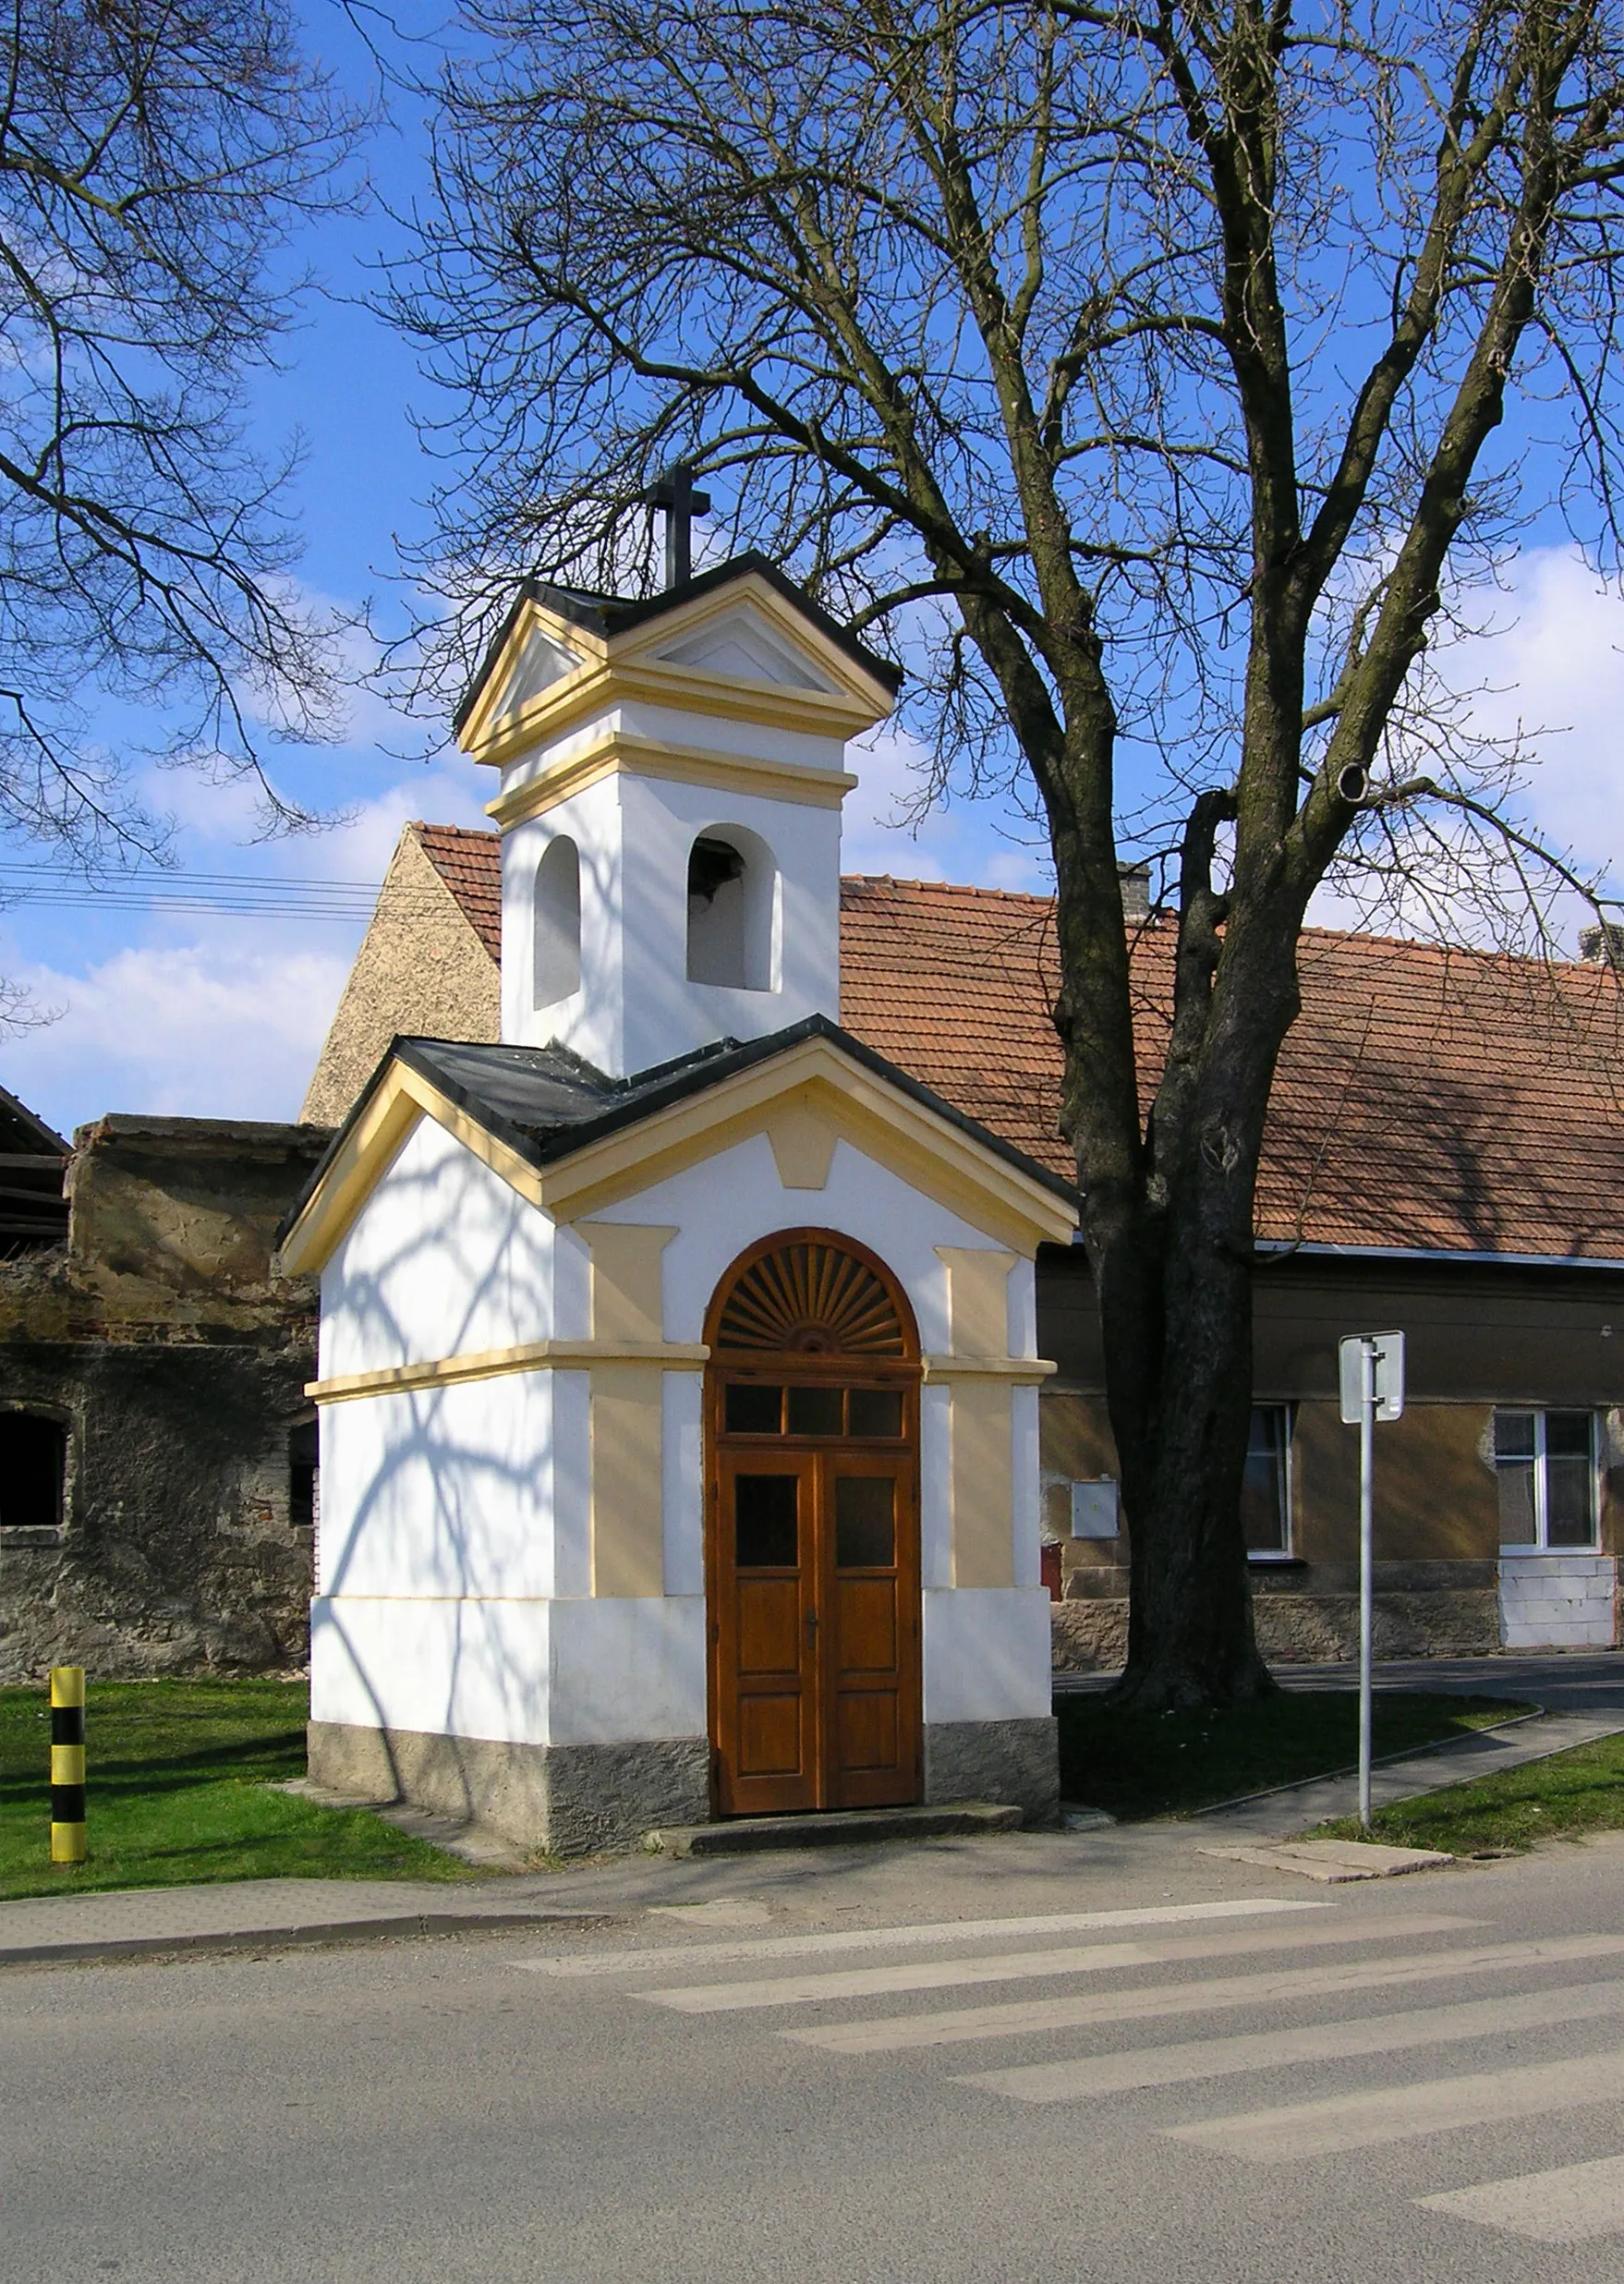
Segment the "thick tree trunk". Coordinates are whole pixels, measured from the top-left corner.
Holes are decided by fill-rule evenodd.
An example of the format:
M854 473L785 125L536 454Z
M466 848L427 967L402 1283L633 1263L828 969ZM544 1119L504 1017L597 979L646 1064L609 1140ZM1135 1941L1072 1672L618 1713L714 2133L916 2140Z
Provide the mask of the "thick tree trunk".
M1231 1251L1173 1227L1164 1270L1155 1279L1159 1307L1135 1307L1136 1327L1113 1322L1114 1309L1103 1294L1110 1408L1118 1444L1130 1541L1131 1585L1128 1662L1116 1696L1143 1709L1244 1701L1275 1688L1256 1647L1240 1503L1252 1402L1250 1268ZM1144 1330L1159 1335L1155 1357L1144 1356Z
M1085 1221L1101 1310L1109 1404L1121 1469L1132 1567L1128 1659L1117 1698L1148 1709L1255 1699L1275 1687L1256 1646L1241 1502L1253 1396L1252 1293L1255 1182L1265 1119L1280 1045L1298 1010L1293 916L1285 906L1266 923L1229 930L1218 978L1204 1006L1204 1032L1182 1074L1164 1073L1149 1143L1150 1178L1133 1210L1105 1226L1111 1207L1085 1190Z

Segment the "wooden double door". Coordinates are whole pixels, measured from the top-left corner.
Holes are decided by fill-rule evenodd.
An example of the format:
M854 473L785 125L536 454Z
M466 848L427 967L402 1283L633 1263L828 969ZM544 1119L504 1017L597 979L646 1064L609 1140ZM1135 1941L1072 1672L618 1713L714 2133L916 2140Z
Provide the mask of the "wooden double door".
M825 1365L814 1373L718 1373L712 1383L709 1550L712 1736L718 1813L738 1815L911 1804L920 1797L922 1770L917 1378L875 1378Z

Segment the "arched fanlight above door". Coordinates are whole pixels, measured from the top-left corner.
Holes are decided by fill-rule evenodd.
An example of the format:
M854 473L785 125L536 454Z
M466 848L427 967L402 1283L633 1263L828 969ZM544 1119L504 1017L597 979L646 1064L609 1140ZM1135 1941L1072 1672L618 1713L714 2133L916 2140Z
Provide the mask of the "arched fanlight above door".
M917 1353L894 1294L876 1267L860 1253L836 1242L808 1237L780 1241L746 1263L725 1294L713 1343L718 1352L903 1360Z

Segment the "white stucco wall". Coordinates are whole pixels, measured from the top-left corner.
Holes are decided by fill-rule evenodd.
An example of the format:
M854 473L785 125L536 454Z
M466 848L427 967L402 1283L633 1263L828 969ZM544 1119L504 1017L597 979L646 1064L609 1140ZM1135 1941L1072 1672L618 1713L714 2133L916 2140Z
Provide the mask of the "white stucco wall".
M552 1225L443 1129L426 1117L420 1121L370 1195L322 1272L319 1371L327 1378L552 1338Z
M321 1485L318 1585L321 1594L479 1599L546 1597L559 1591L554 1557L553 1374L538 1371L382 1394L322 1406L321 1421ZM567 1466L559 1507L572 1505Z
M923 1613L924 1717L926 1723L1048 1717L1051 1711L1050 1601L1046 1588L1038 1587L970 1588L925 1592Z
M781 1182L769 1138L762 1133L588 1218L595 1221L639 1222L675 1227L678 1233L665 1249L662 1264L666 1337L683 1342L701 1340L706 1312L727 1267L753 1242L776 1231L804 1226L826 1227L862 1242L886 1261L909 1295L926 1354L945 1352L950 1344L948 1275L937 1247L1002 1249L992 1239L843 1139L836 1142L822 1190L786 1189ZM1032 1265L1021 1261L1011 1275L1011 1331L1027 1342L1012 1354L1035 1355L1034 1312L1019 1294L1031 1292Z
M505 832L503 843L503 1038L533 1046L556 1039L612 1076L643 1070L724 1037L758 1038L818 1011L839 1019L839 809L621 772ZM686 866L692 842L703 832L724 833L732 824L770 849L778 873L777 989L744 990L687 981ZM580 856L581 990L544 1009L533 1006L531 948L536 875L544 849L560 833L575 840Z
M312 1607L311 1714L319 1721L511 1743L540 1744L638 1742L704 1736L707 1726L704 1603L702 1598L586 1601L506 1600L418 1600L357 1595L317 1598Z
M702 1380L697 1371L668 1371L662 1391L663 1600L591 1597L589 1373L575 1368L504 1374L323 1405L320 1595L313 1610L312 1717L520 1743L628 1741L700 1735L706 1731ZM324 1377L589 1332L589 1222L654 1223L677 1230L662 1256L663 1331L671 1342L699 1342L713 1293L733 1258L759 1237L805 1225L826 1227L867 1245L891 1267L913 1305L927 1355L951 1347L948 1276L938 1247L1003 1249L959 1216L844 1140L836 1144L823 1190L785 1189L764 1134L557 1233L446 1133L424 1121L374 1191L323 1276ZM1012 1399L1013 1587L969 1590L951 1587L950 1388L933 1381L922 1391L922 1476L925 1719L933 1721L1040 1717L1048 1711L1048 1603L1039 1581L1036 1391L1017 1388ZM1008 1280L1012 1353L1034 1354L1033 1269L1018 1261Z

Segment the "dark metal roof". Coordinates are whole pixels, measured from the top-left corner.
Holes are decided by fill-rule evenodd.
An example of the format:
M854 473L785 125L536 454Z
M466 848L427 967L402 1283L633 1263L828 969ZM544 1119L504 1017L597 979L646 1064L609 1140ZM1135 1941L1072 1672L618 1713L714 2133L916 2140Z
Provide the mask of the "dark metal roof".
M8 1091L0 1087L0 1259L63 1244L68 1233L68 1206L63 1189L70 1146L40 1117Z
M612 1079L566 1049L554 1045L538 1049L396 1037L278 1233L278 1244L287 1236L393 1061L416 1070L488 1132L532 1165L543 1168L817 1037L828 1039L856 1063L1071 1205L1077 1203L1074 1187L959 1111L826 1017L817 1014L762 1039L743 1042L728 1039L622 1080Z
M566 620L606 639L661 615L731 582L752 574L764 577L789 604L893 694L901 687L903 670L865 646L761 553L752 550L709 568L678 586L638 600L603 596L532 578L523 582L500 631L491 644L453 718L454 731L459 733L489 681L526 601L538 601Z

